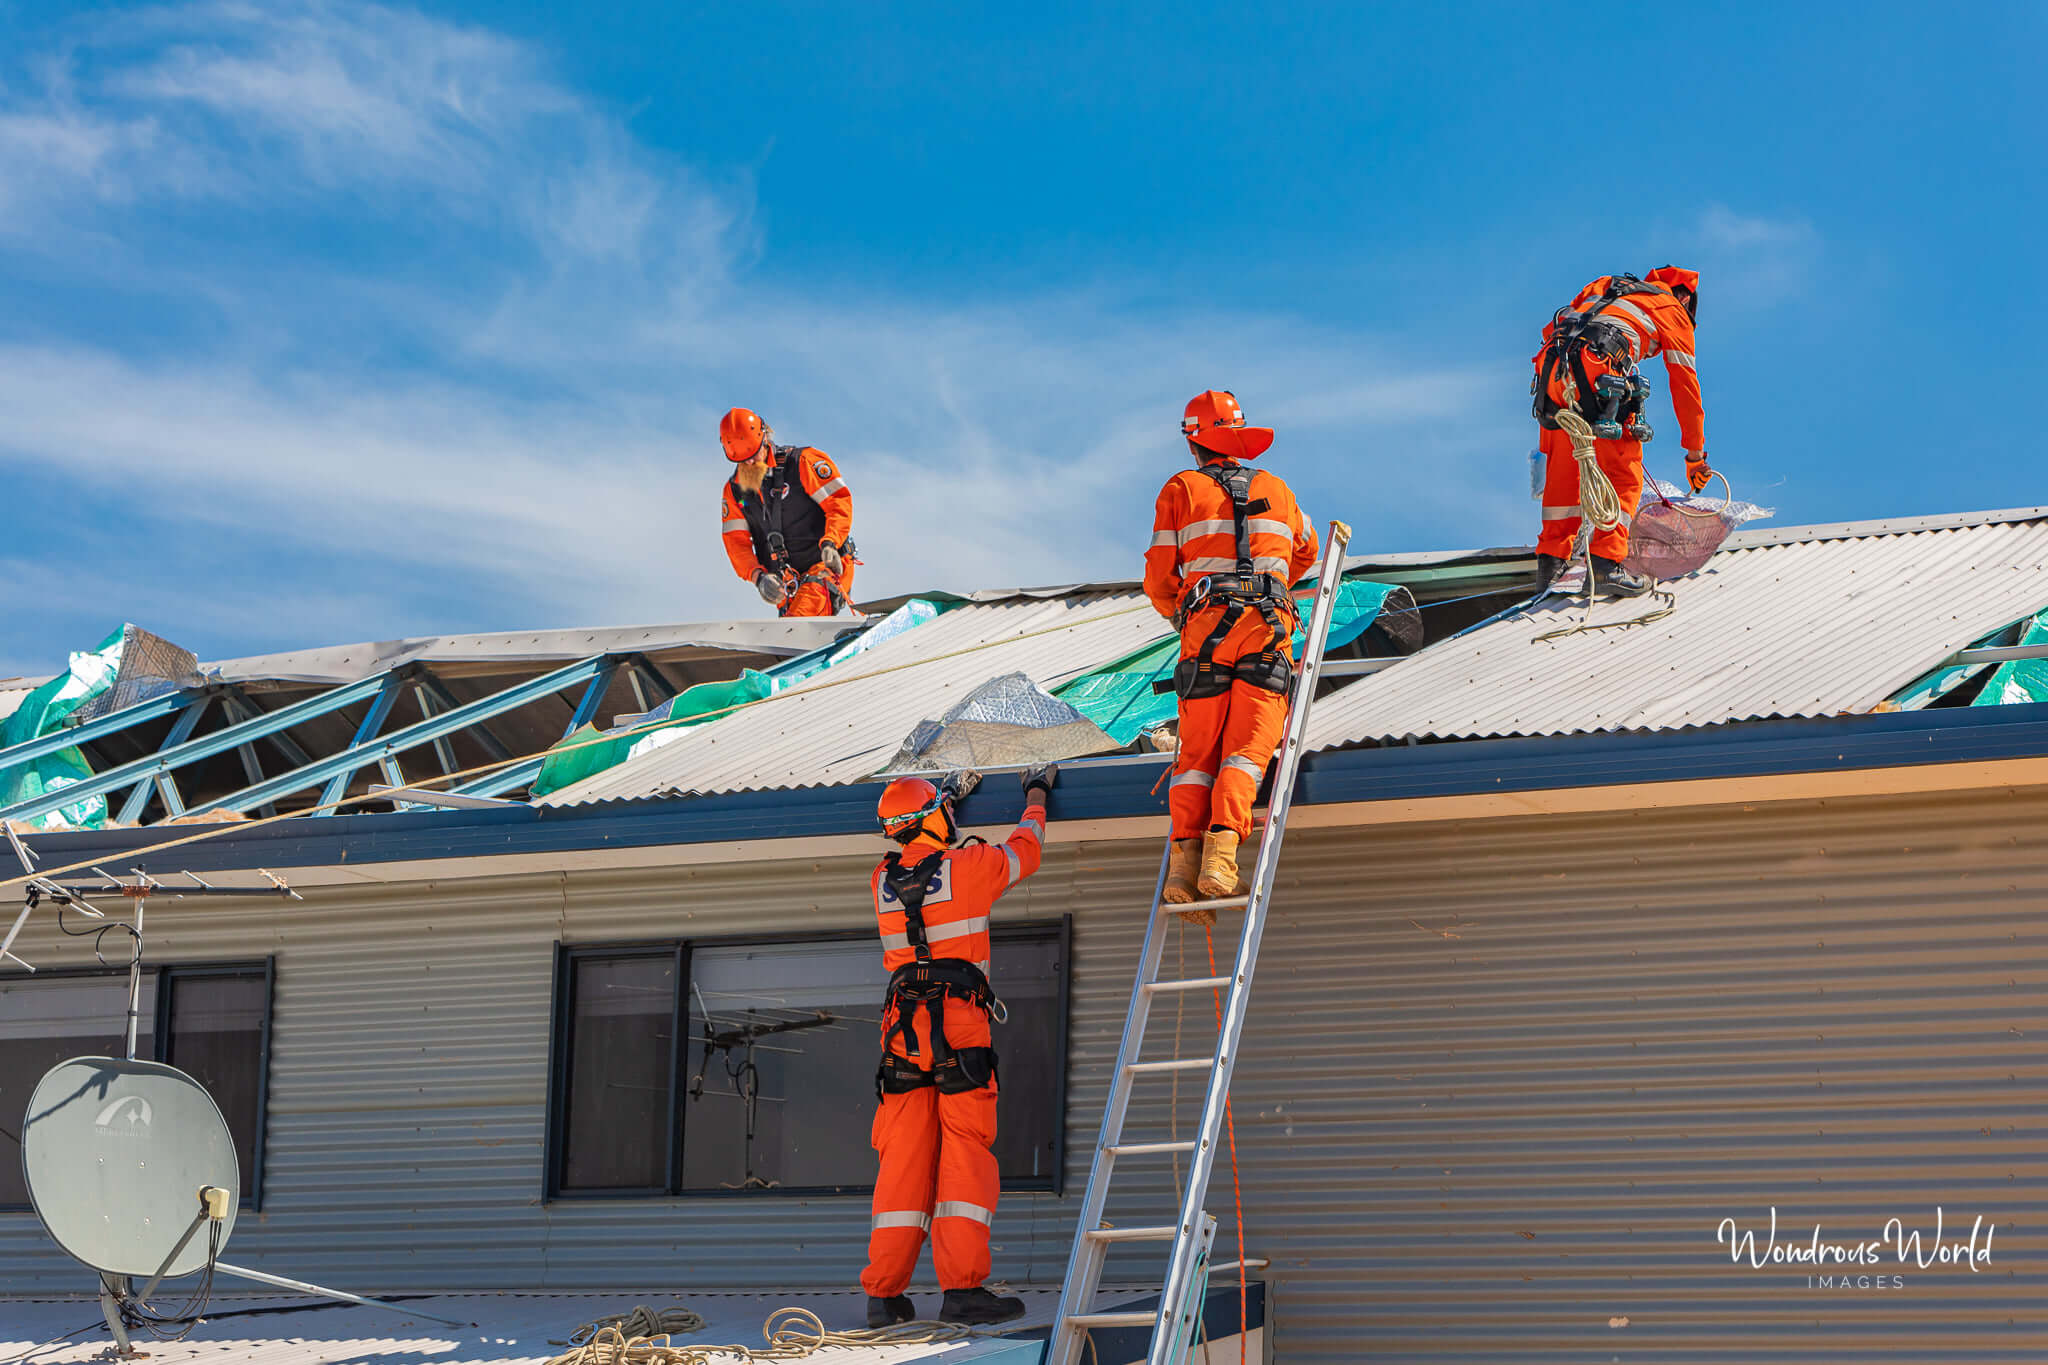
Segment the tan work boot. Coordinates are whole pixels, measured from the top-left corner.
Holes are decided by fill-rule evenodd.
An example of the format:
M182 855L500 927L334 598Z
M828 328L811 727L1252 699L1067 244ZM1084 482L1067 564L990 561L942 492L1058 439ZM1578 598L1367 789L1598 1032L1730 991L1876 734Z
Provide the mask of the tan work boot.
M1162 896L1166 902L1174 904L1190 903L1198 899L1196 885L1203 844L1200 838L1172 840L1165 888Z
M1195 885L1203 898L1214 899L1238 895L1242 889L1237 860L1240 837L1234 830L1210 831L1204 838L1200 874Z

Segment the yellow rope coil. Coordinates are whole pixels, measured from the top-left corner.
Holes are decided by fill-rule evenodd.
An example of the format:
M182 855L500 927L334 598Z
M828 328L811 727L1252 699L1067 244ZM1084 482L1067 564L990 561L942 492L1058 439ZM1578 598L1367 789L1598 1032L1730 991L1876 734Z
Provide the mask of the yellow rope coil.
M574 1348L554 1358L548 1365L723 1365L727 1362L771 1362L803 1359L828 1348L935 1344L965 1340L976 1333L967 1327L940 1323L907 1323L885 1328L835 1330L826 1328L815 1312L791 1305L774 1310L763 1323L763 1346L673 1343L671 1334L700 1330L706 1325L700 1315L679 1306L657 1312L643 1305L629 1313L599 1318L578 1328L567 1340Z

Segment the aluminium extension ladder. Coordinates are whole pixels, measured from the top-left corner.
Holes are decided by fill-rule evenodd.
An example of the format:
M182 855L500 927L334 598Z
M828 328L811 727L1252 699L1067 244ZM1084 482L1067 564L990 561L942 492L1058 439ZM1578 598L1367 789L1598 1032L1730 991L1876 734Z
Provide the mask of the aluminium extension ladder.
M1186 1359L1202 1311L1217 1220L1203 1209L1249 1001L1250 989L1335 602L1350 527L1335 521L1321 563L1293 701L1288 711L1266 824L1247 895L1173 906L1162 900L1168 856L1163 855L1145 940L1045 1365L1080 1365L1089 1328L1153 1326L1147 1365L1177 1365ZM1189 1174L1176 1224L1122 1227L1103 1222L1111 1179L1118 1160L1188 1154ZM1235 965L1228 976L1160 981L1167 920L1173 913L1241 907L1245 912ZM1163 993L1225 989L1223 1017L1214 1051L1206 1056L1145 1061L1139 1059L1152 1001ZM1206 1072L1208 1078L1196 1137L1187 1140L1124 1142L1124 1119L1135 1083L1174 1072ZM1096 1313L1091 1310L1108 1251L1113 1242L1170 1241L1173 1252L1156 1311Z

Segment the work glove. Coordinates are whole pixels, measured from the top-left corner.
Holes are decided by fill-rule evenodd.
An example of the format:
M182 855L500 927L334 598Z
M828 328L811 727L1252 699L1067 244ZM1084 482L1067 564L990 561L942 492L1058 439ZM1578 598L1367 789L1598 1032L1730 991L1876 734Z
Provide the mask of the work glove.
M1696 454L1688 453L1686 464L1686 475L1689 486L1694 495L1703 492L1715 475L1708 463L1705 451Z
M835 578L843 572L843 561L840 548L828 541L819 543L820 566Z
M1046 764L1026 769L1021 776L1021 784L1025 791L1027 804L1045 804L1058 779L1059 769L1057 764Z
M961 770L951 774L940 783L941 791L956 801L963 799L973 792L981 782L981 774L972 770Z
M780 576L763 569L756 571L753 580L758 593L765 602L771 605L780 605L787 595L787 588Z

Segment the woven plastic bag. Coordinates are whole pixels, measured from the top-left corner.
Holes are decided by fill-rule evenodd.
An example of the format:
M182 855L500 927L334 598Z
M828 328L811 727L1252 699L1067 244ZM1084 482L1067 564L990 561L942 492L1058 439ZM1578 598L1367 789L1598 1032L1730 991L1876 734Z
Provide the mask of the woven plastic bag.
M1669 580L1685 576L1701 569L1733 531L1746 522L1771 515L1773 511L1750 503L1711 499L1690 495L1677 486L1651 478L1649 490L1630 525L1628 554L1622 562L1626 568L1654 580Z

